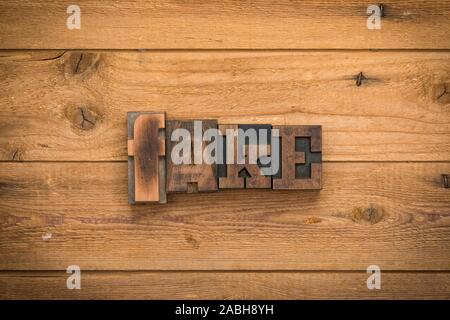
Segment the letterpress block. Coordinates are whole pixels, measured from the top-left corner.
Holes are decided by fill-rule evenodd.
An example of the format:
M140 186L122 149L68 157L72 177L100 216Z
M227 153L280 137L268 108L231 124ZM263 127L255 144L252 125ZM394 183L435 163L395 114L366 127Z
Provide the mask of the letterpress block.
M322 133L321 126L273 126L273 130L278 129L281 142L281 166L278 175L273 177L273 189L321 189L322 185L322 181L321 177L322 171Z
M260 157L270 156L271 151L270 146L271 140L270 125L219 125L219 130L224 138L225 146L223 164L219 166L219 188L223 189L230 188L271 188L271 176L266 176L261 174L261 170ZM238 148L240 139L244 142L242 153L244 157L241 164L238 157ZM261 134L265 134L265 141L261 141L262 137ZM230 145L230 139L234 140ZM229 159L227 163L227 156Z
M165 113L160 113L128 112L128 172L129 194L129 204L139 203L154 202L166 203L165 150Z
M209 129L217 130L217 121L213 120L181 121L171 120L166 122L167 160L167 192L205 192L218 190L217 173L217 163L212 161L204 162L209 157L203 156L206 146L213 142L213 138L211 142L203 141L203 134ZM189 156L183 160L188 160L190 164L186 164L186 161L177 164L185 155L182 150L187 151L183 148L183 143L189 147ZM187 142L185 139L191 139ZM177 131L174 130L181 129Z

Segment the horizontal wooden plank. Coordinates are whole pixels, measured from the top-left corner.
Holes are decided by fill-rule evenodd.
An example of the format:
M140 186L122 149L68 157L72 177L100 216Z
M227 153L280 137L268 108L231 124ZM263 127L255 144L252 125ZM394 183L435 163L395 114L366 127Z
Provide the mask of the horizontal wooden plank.
M81 11L81 25L79 30L68 30L66 23L69 16L66 11L70 3L66 1L22 0L5 0L0 3L0 49L58 49L62 48L95 49L137 49L141 48L164 49L259 48L352 48L403 48L450 49L448 17L450 13L450 2L446 0L411 0L403 1L387 0L383 1L384 12L380 30L369 30L367 26L367 7L373 3L354 0L315 0L299 1L285 0L273 1L267 0L245 1L222 0L204 1L189 0L185 1L142 1L134 0L120 1L106 0L102 1L86 0L75 1Z
M381 272L381 290L368 290L366 283L369 274L362 272L126 272L90 272L81 270L81 290L68 290L66 284L68 274L64 272L0 272L0 299L219 299L384 299L450 299L450 273L392 272Z
M324 163L323 168L323 191L234 190L199 194L169 194L167 204L131 206L127 202L127 166L125 162L58 163L2 162L0 168L0 270L65 270L69 265L77 264L84 270L365 270L369 265L377 264L384 270L450 270L450 212L450 190L441 185L441 174L450 172L450 163Z
M222 123L322 124L323 130L323 157L325 161L450 161L450 52L171 52L149 52L1 51L0 56L0 75L2 82L0 89L0 160L125 160L127 153L126 111L166 111L169 119L216 118ZM356 76L362 71L364 76L361 86L356 85Z

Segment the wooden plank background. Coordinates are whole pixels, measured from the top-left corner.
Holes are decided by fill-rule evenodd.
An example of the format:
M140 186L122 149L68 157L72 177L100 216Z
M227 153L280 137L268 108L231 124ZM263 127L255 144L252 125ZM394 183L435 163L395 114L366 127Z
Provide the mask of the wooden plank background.
M299 192L266 190L224 191L207 194L168 194L168 204L131 206L127 202L127 166L125 162L111 163L0 163L2 215L4 220L0 241L7 249L0 252L0 268L4 270L63 270L76 258L78 266L87 270L364 270L376 260L385 270L448 270L450 266L449 251L444 249L449 242L450 210L449 192L440 185L440 172L450 172L450 163L324 163L324 190Z
M85 161L126 160L126 111L166 111L169 119L213 118L225 123L319 124L323 126L323 156L325 161L450 161L450 124L449 120L450 84L449 78L450 52L313 52L200 52L126 52L30 51L8 52L0 58L0 71L5 83L2 87L0 118L4 124L0 142L0 160L55 160ZM360 86L356 86L356 75L362 71L368 79Z
M448 49L450 44L449 31L450 0L390 0L382 1L385 9L380 32L366 29L367 7L378 2L351 0L286 0L273 1L263 0L244 1L224 0L193 0L143 1L136 0L114 1L79 0L75 3L81 7L82 25L80 30L67 30L66 25L68 1L24 0L3 0L0 4L0 48L5 49L201 49L287 49L396 49L400 48L417 49Z
M387 272L383 274L383 290L368 290L366 286L367 273L361 272L222 272L139 272L134 271L108 272L83 272L81 290L67 290L66 283L68 274L64 272L35 271L33 272L4 272L0 274L0 286L7 289L0 292L0 299L22 298L25 296L30 299L137 299L207 299L397 299L417 299L417 288L421 288L420 297L424 299L448 299L448 273L410 272Z
M386 1L381 31L366 29L368 2L335 0L283 1L80 1L82 30L66 30L66 1L1 1L0 7L0 299L132 298L235 299L413 298L450 299L450 189L444 187L441 174L450 174L450 1ZM323 191L294 192L262 190L226 191L210 194L171 194L167 205L128 206L127 199L126 138L126 115L128 111L166 111L169 119L214 118L223 123L321 124L323 128ZM74 263L82 268L82 290L66 290L66 268ZM375 263L382 269L382 290L368 290L366 268ZM355 78L361 71L366 79L357 87Z

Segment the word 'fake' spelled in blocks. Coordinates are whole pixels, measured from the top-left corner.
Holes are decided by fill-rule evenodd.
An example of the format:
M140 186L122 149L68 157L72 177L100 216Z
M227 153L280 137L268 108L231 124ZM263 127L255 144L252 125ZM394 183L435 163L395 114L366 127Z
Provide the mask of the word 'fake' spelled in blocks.
M165 120L165 113L129 112L128 117L128 165L129 203L167 203L167 193L178 192L192 193L217 191L221 189L240 189L259 188L288 190L322 189L322 138L321 126L313 125L230 124L218 124L216 120L191 120L187 121Z

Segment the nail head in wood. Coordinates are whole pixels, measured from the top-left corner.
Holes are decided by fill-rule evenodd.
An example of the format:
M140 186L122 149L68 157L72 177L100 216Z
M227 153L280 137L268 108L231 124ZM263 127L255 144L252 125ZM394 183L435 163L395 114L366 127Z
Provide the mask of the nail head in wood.
M449 181L448 176L448 174L442 174L441 176L442 184L444 188L449 188L449 184L448 179Z

